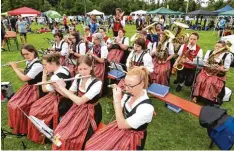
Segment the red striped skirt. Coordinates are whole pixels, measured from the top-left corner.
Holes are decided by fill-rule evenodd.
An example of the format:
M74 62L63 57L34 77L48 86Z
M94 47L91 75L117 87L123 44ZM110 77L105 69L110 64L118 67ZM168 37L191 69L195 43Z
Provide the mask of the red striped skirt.
M208 76L205 70L203 68L200 73L198 75L196 79L196 84L195 82L193 96L201 96L209 100L214 101L215 101L218 95L221 91L224 86L225 77L212 76Z
M96 77L100 79L102 81L104 81L105 69L105 63L99 63L95 64L94 70L95 76Z
M53 150L81 150L85 140L90 124L95 132L96 128L97 130L97 125L94 119L94 112L95 112L93 104L84 104L79 106L75 104L73 104L73 105L69 111L65 115L62 119L58 126L55 130L54 134L59 137L59 138L62 143L63 144L59 147L53 144L52 147Z
M107 58L108 62L114 62L119 63L121 60L124 54L124 51L123 50L115 49L111 49L108 54Z
M150 76L151 76L152 83L162 84L163 85L167 85L165 86L169 85L169 81L168 83L170 72L170 61L166 62L168 63L163 64L159 64L157 60L154 58L153 60L154 68L153 74L152 72Z
M86 144L85 149L86 150L136 150L138 146L141 146L141 141L144 137L144 131L138 131L127 129L119 129L116 121L114 121L99 131L96 132Z
M32 106L29 113L30 116L34 116L41 120L44 120L44 123L49 126L52 122L52 118L53 120L53 129L55 129L58 124L58 105L60 98L54 93L49 93L35 102ZM33 141L34 142L43 144L44 142L44 138L45 138L39 131L32 123L33 122L29 121L28 128L28 133L27 138Z
M27 114L28 114L31 107L34 102L39 99L39 89L34 85L30 85L26 84L20 88L16 93L9 101L7 105L8 109L8 125L13 128L13 133L18 134L27 134L28 123L28 119L27 118L18 107L19 107Z

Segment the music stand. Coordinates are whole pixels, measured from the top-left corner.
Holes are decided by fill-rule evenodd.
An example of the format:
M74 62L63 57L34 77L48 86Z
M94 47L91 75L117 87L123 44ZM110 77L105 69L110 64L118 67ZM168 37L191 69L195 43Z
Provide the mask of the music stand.
M204 67L205 66L205 62L201 59L203 58L200 59L200 57L197 57L197 58L193 60L193 65L197 66L196 67L195 74L193 81L192 88L190 96L190 100L192 100L192 96L194 88L193 86L194 86L196 80L197 74L198 69L200 69Z

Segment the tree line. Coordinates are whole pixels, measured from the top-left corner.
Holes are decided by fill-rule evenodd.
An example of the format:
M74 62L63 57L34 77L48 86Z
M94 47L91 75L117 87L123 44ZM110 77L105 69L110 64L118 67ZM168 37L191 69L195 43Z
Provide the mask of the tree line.
M109 15L115 13L115 8L121 7L125 12L125 14L129 14L130 12L143 9L148 11L163 7L169 8L176 11L186 12L186 7L187 3L186 0L163 0L161 4L159 0L154 4L150 4L146 3L142 0L1 0L1 6L2 12L13 10L13 9L25 6L33 8L38 10L42 12L49 10L55 10L62 14L73 15L82 15L86 12L92 11L94 9L101 11ZM209 0L209 6L205 9L212 10L216 10L223 7L228 4L234 8L234 0L225 1L223 0ZM201 0L189 0L188 12L196 10L201 8Z

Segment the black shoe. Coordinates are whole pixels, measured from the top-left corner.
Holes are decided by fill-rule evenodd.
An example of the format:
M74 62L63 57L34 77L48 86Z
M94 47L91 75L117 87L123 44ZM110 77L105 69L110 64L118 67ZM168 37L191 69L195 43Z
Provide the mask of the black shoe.
M182 88L182 87L179 83L176 88L176 92L180 92Z
M173 83L175 84L178 84L178 81L176 80L175 79Z

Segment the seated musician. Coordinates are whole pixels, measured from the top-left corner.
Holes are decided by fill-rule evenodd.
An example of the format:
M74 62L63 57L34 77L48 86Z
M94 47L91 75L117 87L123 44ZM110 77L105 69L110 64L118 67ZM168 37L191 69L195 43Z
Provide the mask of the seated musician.
M46 84L42 85L42 90L45 92L49 92L49 93L32 104L31 108L29 112L29 116L33 116L36 117L41 120L44 120L44 123L49 126L53 125L53 129L57 128L58 122L60 117L64 116L69 109L72 105L72 101L62 97L63 96L59 95L63 93L56 86L56 84L51 83L53 84ZM60 79L61 78L66 79L71 78L69 70L65 67L60 65L59 59L59 55L57 54L51 54L43 56L43 64L44 68L42 78L42 82L46 82L48 74L53 74L50 78L51 81L55 81ZM38 129L34 126L30 120L28 122L28 133L27 138L37 143L44 143L45 139L41 134ZM68 81L66 85L67 88L70 88L71 84L71 81Z
M34 102L44 95L41 88L34 85L42 80L42 75L43 67L41 63L38 58L38 53L36 49L31 45L24 45L21 51L22 56L27 60L26 64L27 66L24 70L17 67L17 64L13 62L8 63L12 68L21 81L26 82L28 84L24 84L13 96L9 101L7 104L8 114L8 123L9 127L13 128L13 133L16 134L27 134L27 131L28 121L23 112L20 111L21 108L26 114L28 114L31 107Z
M156 45L156 43L152 43L151 41L147 39L147 31L143 30L142 30L139 32L140 36L138 37L145 39L146 43L146 47L148 52L151 54L153 47L153 45Z
M129 38L127 37L125 37L125 31L124 29L120 29L118 32L118 36L114 39L112 43L108 44L108 48L110 49L107 59L109 62L126 63L127 56L127 52L129 44Z
M155 43L156 41L156 44L159 40L159 36L162 31L163 31L162 26L160 23L157 23L155 26L151 27L148 29L149 33L148 32L147 38L150 42Z
M104 81L105 69L105 61L107 58L108 54L108 50L103 38L101 34L99 33L97 33L93 35L93 40L94 46L92 50L87 54L90 55L91 55L93 59L94 63L94 72L97 78L98 78L103 81Z
M65 88L65 84L64 81L57 81L58 87L63 93L62 95L71 99L74 103L72 107L62 119L57 127L54 132L54 136L59 138L62 143L60 147L53 145L52 148L54 150L79 150L84 149L85 144L87 141L93 134L97 128L102 119L102 110L101 106L98 101L102 86L102 82L96 78L95 78L93 70L92 59L86 55L80 57L77 62L78 66L77 70L79 74L76 75L76 77L83 76L92 76L85 78L74 80L70 89Z
M154 112L154 108L147 94L146 90L148 86L148 72L146 68L142 67L136 67L128 72L125 78L126 83L125 84L125 90L129 93L122 95L120 87L114 86L113 91L113 104L115 110L116 120L110 123L100 131L97 131L89 140L86 144L85 149L88 150L143 150L144 148L147 135L147 128L148 124L152 121L153 114Z
M104 38L103 38L106 44L109 45L107 44L111 43L111 39L106 35L106 29L102 27L100 28L99 29L99 33L101 33Z
M69 52L68 47L68 43L63 40L63 34L59 32L58 32L54 34L55 43L53 44L52 48L48 49L52 52L60 55L60 63L61 65L65 65L65 58L68 56Z
M76 65L77 59L78 58L81 56L86 54L87 52L86 46L82 39L80 39L80 37L79 33L75 32L76 33L72 33L70 37L68 38L71 39L71 43L69 45L69 55L66 61L66 65L68 68L70 72L72 77L74 77L76 73L75 74L76 69Z
M152 54L153 54L154 59L153 60L154 66L154 70L151 76L152 83L156 83L169 86L169 80L171 65L170 61L173 57L174 53L174 47L172 43L170 41L170 35L169 31L166 30L160 34L160 40L158 45L156 49L154 49Z
M192 64L194 59L198 58L196 57L202 58L203 56L203 52L201 48L197 45L197 40L198 42L199 37L198 33L191 33L191 34L189 37L189 43L187 44L183 44L180 48L178 52L179 57L176 60L173 66L173 70L177 67L178 69L178 65L180 65L185 66L181 69L183 70L178 70L177 74L177 78L175 82L174 80L174 84L177 84L176 91L178 92L182 90L183 85L188 86L192 86L194 79L196 70L196 66Z
M134 43L134 48L132 52L128 55L126 66L128 71L129 71L134 68L138 66L144 66L147 70L149 73L149 74L153 72L154 68L151 55L146 51L146 43L144 39L142 38L138 38ZM118 84L119 87L123 89L124 87L124 83L126 82L122 78Z
M207 51L204 58L206 65L197 76L193 91L193 100L194 102L198 101L202 101L206 104L212 105L213 104L217 104L221 105L222 103L223 98L225 94L225 88L226 74L229 70L231 62L233 56L232 55L229 51L229 49L226 45L224 41L221 41L217 42L213 51Z

